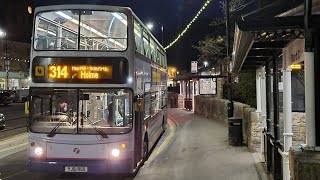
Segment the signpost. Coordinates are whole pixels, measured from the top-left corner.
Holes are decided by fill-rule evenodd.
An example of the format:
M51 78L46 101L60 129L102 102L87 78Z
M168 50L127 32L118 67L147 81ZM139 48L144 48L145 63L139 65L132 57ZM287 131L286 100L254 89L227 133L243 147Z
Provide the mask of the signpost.
M196 74L197 72L197 61L191 61L191 73Z

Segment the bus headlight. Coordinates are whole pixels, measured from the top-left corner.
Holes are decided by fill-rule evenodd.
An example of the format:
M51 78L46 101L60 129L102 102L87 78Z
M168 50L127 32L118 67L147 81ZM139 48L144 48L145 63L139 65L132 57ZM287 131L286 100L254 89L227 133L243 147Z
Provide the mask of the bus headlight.
M35 150L35 154L38 156L42 156L43 154L43 149L40 147L36 147Z
M113 149L112 152L111 152L114 157L119 157L120 153L120 150L118 149Z

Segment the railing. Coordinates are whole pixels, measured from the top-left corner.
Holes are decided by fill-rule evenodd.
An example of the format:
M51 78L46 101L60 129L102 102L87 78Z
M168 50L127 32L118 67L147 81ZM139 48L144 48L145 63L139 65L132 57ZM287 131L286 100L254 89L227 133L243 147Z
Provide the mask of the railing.
M278 142L273 141L275 140L272 134L266 132L266 130L265 129L263 133L264 135L264 148L264 156L267 168L267 172L272 174L273 175L273 179L278 180L282 179L283 176L282 171L283 164L281 163L283 162L282 157L280 153L282 148L282 145Z

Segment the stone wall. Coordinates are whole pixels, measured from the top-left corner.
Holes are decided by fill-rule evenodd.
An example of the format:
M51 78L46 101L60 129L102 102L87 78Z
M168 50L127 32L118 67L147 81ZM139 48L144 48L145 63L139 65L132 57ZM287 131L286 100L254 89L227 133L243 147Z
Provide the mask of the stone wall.
M295 112L293 112L292 115L293 122L292 125L293 137L292 142L293 140L293 146L296 146L300 144L306 144L306 118L305 113Z
M320 180L320 152L308 151L302 151L301 149L295 148L291 148L290 153L289 160L290 158L290 174L291 180Z
M179 94L178 97L178 108L184 108L184 103L185 97L181 94Z
M303 112L292 112L292 134L293 132L292 142L293 146L297 146L301 144L306 144L306 120L305 113ZM280 137L281 135L280 140L283 144L284 143L284 139L283 135L284 131L284 120L283 113L280 113Z
M234 111L235 117L242 118L243 136L244 144L246 144L252 152L258 152L260 148L261 136L261 120L259 113L255 112L255 109L245 104L234 102ZM202 115L213 120L224 122L227 127L227 120L228 122L227 113L227 100L203 96L195 96L195 107L194 114Z
M248 121L246 121L248 124L248 134L249 132L247 139L248 137L247 143L248 141L248 146L251 152L260 152L261 148L261 143L262 129L263 131L262 124L262 115L261 117L260 113L256 112L254 108L249 108L245 110L250 113L250 118L248 118Z
M217 98L218 98L222 99L223 97L223 86L225 83L225 79L223 78L217 78L217 95L216 93Z
M253 108L248 105L236 102L234 102L234 113L235 117L242 118L243 128L243 136L244 144L246 144L252 152L259 152L261 147L261 142L262 122L263 118L261 113L256 112L255 108ZM195 96L195 108L194 113L200 115L204 116L211 119L223 122L227 125L227 100L210 97L204 96ZM292 141L294 146L306 143L306 120L305 113L299 112L292 112L292 125L293 137ZM281 141L283 144L283 113L280 113Z
M223 99L214 98L210 96L210 97L203 95L198 95L200 96L195 96L195 106L194 113L200 115L202 115L208 118L223 122L227 125L227 101Z

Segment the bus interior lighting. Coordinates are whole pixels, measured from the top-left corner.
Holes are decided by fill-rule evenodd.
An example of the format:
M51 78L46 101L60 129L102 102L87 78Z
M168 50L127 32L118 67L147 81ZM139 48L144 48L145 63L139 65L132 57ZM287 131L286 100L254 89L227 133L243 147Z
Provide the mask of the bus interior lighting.
M107 38L109 37L105 35L101 32L81 22L80 25L81 26L90 31L98 35L99 36L106 38ZM55 13L67 19L76 24L79 24L79 21L67 15L60 11L59 11ZM127 22L117 13L112 13L113 17L114 16L126 25L127 25ZM125 48L122 44L117 41L113 39L110 39L108 40L114 43L122 48L124 48L125 50Z
M127 25L127 21L122 17L120 17L122 16L117 13L110 13L124 24Z
M69 16L65 14L60 11L59 11L55 13L65 18L66 19L70 20L73 19Z

